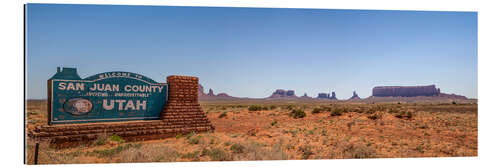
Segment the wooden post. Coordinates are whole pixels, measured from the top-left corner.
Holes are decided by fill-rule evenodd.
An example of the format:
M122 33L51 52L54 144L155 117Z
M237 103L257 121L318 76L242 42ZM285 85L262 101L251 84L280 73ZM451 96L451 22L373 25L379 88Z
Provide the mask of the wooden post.
M39 147L39 143L37 142L35 146L34 159L34 163L35 165L38 164L38 157Z

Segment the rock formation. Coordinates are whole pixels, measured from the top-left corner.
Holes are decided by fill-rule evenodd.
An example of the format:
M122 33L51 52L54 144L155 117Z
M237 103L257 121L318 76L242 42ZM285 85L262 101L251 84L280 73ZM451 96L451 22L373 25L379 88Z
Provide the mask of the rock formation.
M308 99L312 97L310 97L306 94L308 93L304 93L304 95L299 98L308 98Z
M373 88L372 92L373 96L378 97L407 97L426 96L436 96L440 94L440 89L436 89L435 85L429 85L427 86L378 86Z
M330 99L335 100L337 100L335 91L332 91L332 93L330 97Z
M329 94L327 93L319 93L317 98L325 99L329 99Z
M357 91L353 91L353 96L347 100L360 100L361 99L356 92Z
M208 94L204 93L204 89L202 85L200 83L198 86L198 98L201 100L208 100L225 99L232 99L237 98L231 96L226 93L220 93L216 95L212 89L209 89L209 90Z
M336 95L334 91L333 90L331 95L328 93L319 93L317 98L320 99L326 99L337 100Z
M198 84L198 95L199 97L203 95L207 95L205 94L204 93L204 89L202 85L200 84Z
M232 97L228 95L229 94L224 93L220 93L215 96L220 97Z
M211 96L215 96L215 95L212 89L209 89L209 93L206 95Z
M295 94L294 90L289 90L277 89L276 91L272 93L272 95L268 98L297 98L297 96Z

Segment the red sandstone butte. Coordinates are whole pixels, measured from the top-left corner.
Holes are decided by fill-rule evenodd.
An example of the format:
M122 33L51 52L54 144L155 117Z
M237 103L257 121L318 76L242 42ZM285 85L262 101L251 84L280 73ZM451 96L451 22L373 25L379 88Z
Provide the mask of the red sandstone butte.
M372 95L376 97L407 97L426 96L436 96L440 94L440 89L437 89L435 85L429 85L427 86L380 86L374 87L372 91Z

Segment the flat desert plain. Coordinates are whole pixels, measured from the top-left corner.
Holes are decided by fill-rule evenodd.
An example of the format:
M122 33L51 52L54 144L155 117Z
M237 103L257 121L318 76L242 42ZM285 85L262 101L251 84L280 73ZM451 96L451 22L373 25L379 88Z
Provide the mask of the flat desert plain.
M213 132L186 134L164 139L134 142L126 141L119 136L108 134L104 134L90 144L84 144L74 147L61 149L52 147L46 142L40 143L38 164L94 163L147 162L196 161L288 160L293 159L340 159L365 158L447 157L477 156L478 138L478 125L477 102L415 103L396 102L376 103L318 100L235 100L233 101L201 101L200 103L215 128ZM26 108L26 121L27 131L38 125L47 124L47 102L43 100L28 100ZM34 160L34 141L26 136L26 163L32 164Z

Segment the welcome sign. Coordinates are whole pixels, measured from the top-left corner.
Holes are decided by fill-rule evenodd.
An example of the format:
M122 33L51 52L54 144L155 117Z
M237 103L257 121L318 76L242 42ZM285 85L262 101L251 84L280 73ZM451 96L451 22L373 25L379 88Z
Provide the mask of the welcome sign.
M137 74L129 72L106 72L81 79L74 68L63 68L62 72L58 67L58 72L48 81L49 107L49 124L76 123L134 120L142 120L159 119L162 110L167 101L168 87L167 83L158 83L147 77Z

